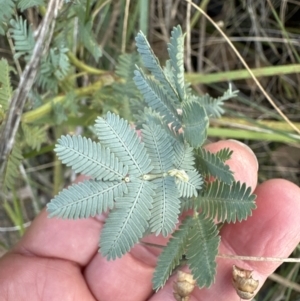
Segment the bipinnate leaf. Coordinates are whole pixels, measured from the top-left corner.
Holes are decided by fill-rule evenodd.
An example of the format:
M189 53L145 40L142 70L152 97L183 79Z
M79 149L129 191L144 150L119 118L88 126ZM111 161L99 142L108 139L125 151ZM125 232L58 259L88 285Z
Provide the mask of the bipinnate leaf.
M118 56L118 61L116 65L116 69L115 73L126 82L117 81L113 84L113 88L114 94L109 95L112 99L117 97L128 98L130 102L130 109L132 113L135 113L139 110L136 108L142 106L142 110L144 109L143 102L139 94L140 94L133 80L134 74L135 68L136 70L136 65L140 65L140 56L136 53L125 53ZM100 89L99 93L100 92L105 89Z
M58 80L62 81L68 74L70 70L71 66L67 54L70 50L62 45L58 47L50 48L49 53L49 58L51 62L53 73Z
M188 199L181 198L181 206L180 210L181 214L184 213L184 212L195 208L196 205L195 200L194 198L186 198Z
M170 82L165 75L162 68L161 67L158 59L155 55L148 42L145 35L141 32L139 32L135 39L136 41L136 46L139 53L142 59L144 66L148 69L158 82L162 85L165 92L171 99L178 99L178 96L174 88Z
M47 57L45 56L42 58L41 63L36 80L37 84L41 89L49 91L53 91L53 93L58 93L58 80L54 74L55 70L52 63L52 59L49 54ZM58 103L52 103L53 108L54 112L54 117L58 120L62 118L59 118L65 115L64 111L65 111L62 105L58 106ZM57 111L56 108L60 108Z
M10 29L11 35L14 41L15 53L13 58L17 59L24 55L25 56L31 56L35 43L35 42L31 28L27 26L27 19L23 20L22 16L21 16L15 20L13 18L10 22L10 24L12 28Z
M0 0L0 35L5 35L5 27L4 23L8 23L8 22L12 17L14 13L15 5L15 1L13 0Z
M182 111L183 115L182 119L183 123L184 137L185 139L192 147L197 148L201 146L205 141L207 137L208 119L205 109L198 103L193 101L186 101L182 103Z
M198 103L204 107L209 117L213 117L217 118L221 116L224 112L224 109L222 108L223 102L219 102L218 99L215 99L210 96L211 95L206 94L201 96L193 95L191 97L193 100L194 101Z
M175 90L176 87L174 79L174 72L170 59L165 61L165 66L163 66L163 71L167 79ZM178 107L180 106L180 103L179 98L177 99L173 99L173 103Z
M207 113L208 116L211 117L219 118L224 112L223 106L225 101L232 98L236 97L239 91L238 90L234 91L232 91L232 87L230 84L229 89L225 91L223 95L217 98L214 98L207 94L206 94L202 96L193 96L194 100L199 102L205 109Z
M144 108L138 112L138 116L136 113L135 115L135 119L136 117L138 123L136 127L136 129L142 129L144 124L148 125L151 123L155 124L160 126L164 132L168 135L168 140L170 140L172 145L173 150L174 149L174 145L176 142L180 143L184 142L183 138L183 134L176 131L176 129L171 127L170 124L166 123L162 116L151 108L147 107ZM174 159L173 161L173 166L174 164Z
M139 57L137 53L124 53L120 55L119 55L115 73L120 77L126 80L126 81L131 80L134 74L134 70L136 69L136 65L140 65L140 61Z
M198 169L199 167L203 175L207 176L211 176L215 177L221 181L225 182L227 184L231 184L234 180L233 174L228 165L224 164L217 155L206 150L202 148L197 150L196 163Z
M8 60L6 60L2 58L0 61L0 71L1 69L0 76L0 105L5 112L8 109L10 100L12 95L12 90L10 78L10 74L11 68L7 61Z
M186 173L188 177L188 181L184 181L178 178L175 180L180 196L181 197L185 198L198 197L198 192L196 191L201 189L203 184L203 180L200 174L195 170L193 171L189 171Z
M164 73L166 77L173 87L175 87L177 91L175 80L176 75L177 76L174 72L174 70L171 63L171 61L170 59L165 62L165 66L163 68ZM193 91L189 82L184 81L185 99L184 97L183 102L186 98L190 98L193 94ZM172 99L174 104L177 108L180 108L181 106L180 101L182 101L182 100L179 95L178 99ZM182 69L184 70L184 66Z
M202 213L193 218L193 223L190 229L188 236L188 242L186 248L186 255L187 263L192 273L193 277L197 282L198 288L208 287L214 282L216 270L216 263L215 259L218 253L218 249L220 241L220 237L218 235L217 227L212 219L207 219Z
M44 1L45 0L19 0L18 3L18 7L22 12L27 9L35 6L40 6L45 4Z
M175 168L180 170L182 169L186 171L193 170L195 169L194 165L195 161L193 150L194 149L187 144L188 143L183 143L179 141L175 141L174 144L174 164Z
M43 127L39 126L29 125L25 123L22 123L21 125L24 137L27 144L28 145L33 149L40 150L40 148L43 142L45 142L47 138L47 133Z
M115 207L109 215L103 228L100 240L100 253L109 260L119 258L129 251L143 236L144 233L148 227L148 221L150 217L150 211L152 207L154 191L150 182L137 179L131 178L131 182L127 183L128 193L124 196L115 198L116 202Z
M67 81L63 82L66 78L70 71L71 65L67 54L70 50L62 44L58 45L55 47L50 47L48 56L44 56L42 59L37 78L37 85L44 90L50 90L54 93L58 93L58 86L63 85L65 89L70 90L65 86L67 83ZM52 104L53 106L54 114L57 120L57 122L61 122L67 118L64 112L66 108L74 114L77 109L77 101L75 101L76 96L72 90L66 94L64 105L58 103Z
M78 184L74 184L61 192L47 204L48 217L56 217L72 219L85 218L92 217L113 208L115 198L122 195L127 192L127 187L124 181L119 182L115 181L108 182L104 182L92 180L89 180Z
M215 181L208 184L206 189L202 195L197 198L197 205L201 208L204 215L209 217L214 218L221 222L231 222L235 223L236 220L241 221L247 219L247 217L251 216L252 212L256 207L255 202L256 195L251 194L251 187L247 187L245 183L241 184L240 182L234 182L230 185L217 181Z
M154 80L150 77L145 75L141 69L137 69L134 73L135 75L133 79L138 89L143 96L149 107L150 107L161 115L165 121L166 124L170 123L172 127L174 127L177 131L181 126L180 119L176 109L173 105L172 102L166 93L164 92L163 87L160 83Z
M215 154L220 160L224 162L230 159L233 153L233 151L228 148L223 148L225 149L222 149L216 153Z
M7 159L7 164L5 169L2 175L2 179L3 189L6 192L7 189L13 190L15 186L16 179L18 178L19 174L19 167L23 159L21 147L20 147L19 143L15 143L12 150L8 156Z
M178 216L180 212L180 205L179 194L176 186L174 177L168 176L152 180L156 187L154 197L153 206L151 213L150 226L151 232L155 233L156 235L161 234L165 236L169 235L174 229L176 224L178 221Z
M183 221L178 230L173 233L167 245L163 250L158 259L157 266L154 273L152 282L153 284L153 289L157 290L164 286L169 277L175 268L179 265L180 261L185 253L185 249L187 244L191 225L193 224L193 219L189 216Z
M134 114L134 116L136 120L136 129L141 129L143 124L153 123L156 124L163 126L162 116L157 112L153 110L153 109L146 106L139 110Z
M121 159L123 164L129 167L129 174L136 177L150 172L153 168L151 161L147 153L143 143L141 142L134 129L131 128L127 121L115 114L110 112L106 113L106 118L98 117L96 120L95 129L99 139L101 145L108 147L117 157Z
M175 267L179 265L180 261L184 254L194 279L195 279L200 288L205 286L209 287L214 281L216 270L216 263L215 259L218 253L218 249L220 241L218 234L217 228L213 220L205 218L204 214L200 214L194 217L188 216L182 223L178 230L173 233L172 237L158 259L158 263L153 278L153 289L157 290L162 287L168 279Z
M171 137L167 135L167 133L158 125L152 122L143 125L142 134L142 138L150 158L152 166L154 167L151 173L161 173L166 172L173 167L172 161L174 153L171 143Z
M172 65L173 71L172 69L173 78L177 92L181 101L184 101L186 97L184 77L184 39L180 25L176 26L178 27L174 27L171 33L170 43L168 45L168 51L170 59L171 67Z
M98 180L102 179L106 181L119 180L125 177L128 172L128 167L123 164L115 154L111 152L109 148L106 148L100 144L79 135L77 136L72 136L68 135L66 136L62 136L58 141L54 150L61 161L68 166L71 166L74 171L91 177Z

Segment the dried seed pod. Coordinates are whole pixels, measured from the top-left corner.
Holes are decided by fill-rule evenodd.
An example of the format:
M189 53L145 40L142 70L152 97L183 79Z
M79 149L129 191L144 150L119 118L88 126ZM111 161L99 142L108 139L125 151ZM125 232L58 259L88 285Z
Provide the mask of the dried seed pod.
M173 284L173 290L174 290L173 294L176 301L188 301L191 293L193 290L195 286L196 281L193 279L192 275L181 271L178 271L177 275L177 279Z
M259 281L252 278L252 270L246 270L233 265L233 271L232 273L233 277L233 281L232 282L235 289L240 298L248 300L254 297L255 293L255 291L258 287Z

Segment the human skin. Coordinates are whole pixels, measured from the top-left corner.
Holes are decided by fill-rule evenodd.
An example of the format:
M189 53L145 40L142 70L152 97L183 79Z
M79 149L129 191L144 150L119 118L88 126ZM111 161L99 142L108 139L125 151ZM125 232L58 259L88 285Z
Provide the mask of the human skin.
M0 259L0 301L30 300L57 301L93 301L97 300L106 301L174 301L172 287L175 275L170 278L164 288L155 293L152 289L151 280L159 252L156 248L138 244L127 254L120 259L113 261L108 261L98 253L98 245L99 237L105 218L104 216L80 220L49 219L46 212L42 211L32 224L18 244L10 251ZM294 184L282 179L269 180L257 186L257 175L258 165L254 154L245 146L238 142L229 140L210 144L206 148L210 151L215 152L223 148L228 147L233 150L233 156L227 163L234 173L235 179L248 184L257 195L257 208L247 220L240 223L225 225L221 231L221 242L219 253L224 254L273 257L288 257L300 241L300 189ZM190 301L202 300L235 301L240 300L231 284L232 278L231 273L233 264L246 269L254 270L253 277L259 280L261 287L265 280L280 264L279 262L268 262L246 261L217 258L217 272L215 282L210 288L201 289L195 288L191 296ZM147 241L158 244L166 244L166 238L150 236Z

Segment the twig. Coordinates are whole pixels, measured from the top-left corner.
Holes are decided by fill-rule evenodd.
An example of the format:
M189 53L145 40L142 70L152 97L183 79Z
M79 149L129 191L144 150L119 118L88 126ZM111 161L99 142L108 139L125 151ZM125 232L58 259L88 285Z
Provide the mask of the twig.
M272 257L267 257L249 256L232 255L228 254L219 254L216 256L220 258L235 259L251 261L255 261L272 262L300 262L300 258L290 258Z
M54 26L58 11L62 4L62 0L50 0L46 14L40 27L38 36L31 58L24 71L20 79L19 85L10 102L10 106L5 123L0 134L0 175L4 172L7 162L7 157L13 147L16 134L21 118L24 105L28 94L34 82L42 55L48 49L52 36Z
M217 257L221 258L230 259L234 259L251 261L255 261L272 262L300 262L300 258L292 258L272 257L267 257L249 256L245 256L226 254L218 254ZM140 244L145 246L158 248L159 249L164 249L165 247L164 245L160 245L152 243L145 242L141 241Z

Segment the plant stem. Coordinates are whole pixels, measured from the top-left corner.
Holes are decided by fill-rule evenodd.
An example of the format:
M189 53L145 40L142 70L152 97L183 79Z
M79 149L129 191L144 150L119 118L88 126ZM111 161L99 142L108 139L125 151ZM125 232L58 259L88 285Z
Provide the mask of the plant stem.
M87 65L76 57L72 52L68 52L68 54L67 54L70 61L73 65L79 69L79 70L84 71L90 74L98 75L102 75L106 73L107 73L107 71L95 68L88 65Z
M32 123L48 114L52 109L53 105L57 103L61 103L65 100L66 96L64 95L60 95L48 100L45 104L41 106L34 110L24 113L21 120L25 123ZM79 88L74 90L75 95L78 96L84 96L91 95L93 94L103 86L108 84L108 79L103 77L101 79L94 83L86 87Z

